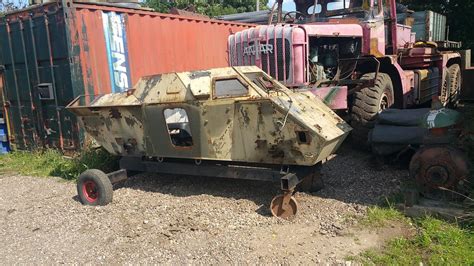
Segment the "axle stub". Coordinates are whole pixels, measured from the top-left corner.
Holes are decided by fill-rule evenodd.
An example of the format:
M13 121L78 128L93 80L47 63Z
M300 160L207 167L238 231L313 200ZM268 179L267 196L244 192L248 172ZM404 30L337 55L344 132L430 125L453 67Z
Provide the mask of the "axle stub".
M318 191L324 188L324 184L321 171L322 167L322 163L318 163L318 164L310 168L306 171L299 174L305 177L301 180L301 181L297 187L297 190L300 191L309 193L313 193Z

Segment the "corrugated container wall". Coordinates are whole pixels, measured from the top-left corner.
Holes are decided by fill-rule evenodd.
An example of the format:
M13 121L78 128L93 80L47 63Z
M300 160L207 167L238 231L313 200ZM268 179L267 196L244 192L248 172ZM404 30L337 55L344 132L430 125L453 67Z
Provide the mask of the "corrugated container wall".
M447 18L443 15L432 11L419 11L409 15L414 18L414 23L412 27L412 32L416 32L416 41L443 41L447 40L446 31ZM407 13L402 13L398 15L399 24L403 22L407 17Z
M4 81L0 88L3 92L4 111L7 117L11 144L18 149L30 149L47 146L68 150L80 150L82 137L74 116L63 108L78 95L91 95L90 100L95 95L123 91L130 88L143 76L170 72L195 70L228 66L227 39L230 34L252 27L252 25L163 14L140 9L123 8L108 4L71 2L63 0L62 2L40 5L10 13L0 19L0 75L4 75Z

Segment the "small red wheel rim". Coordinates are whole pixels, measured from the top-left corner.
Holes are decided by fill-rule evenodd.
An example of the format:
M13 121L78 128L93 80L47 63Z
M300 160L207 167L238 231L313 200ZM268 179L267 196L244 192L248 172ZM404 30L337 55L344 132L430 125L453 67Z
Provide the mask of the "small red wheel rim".
M85 198L89 203L93 203L97 201L99 194L98 190L97 185L95 182L91 181L87 181L83 183L82 188L83 194Z

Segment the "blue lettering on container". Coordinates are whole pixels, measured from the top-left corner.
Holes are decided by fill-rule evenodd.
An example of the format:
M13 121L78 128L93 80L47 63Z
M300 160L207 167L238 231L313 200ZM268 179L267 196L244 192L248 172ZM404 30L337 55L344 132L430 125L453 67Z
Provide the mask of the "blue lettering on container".
M105 37L108 61L109 65L109 70L112 87L112 92L122 92L131 88L131 80L129 63L127 42L124 19L124 15L115 12L102 13L103 26Z

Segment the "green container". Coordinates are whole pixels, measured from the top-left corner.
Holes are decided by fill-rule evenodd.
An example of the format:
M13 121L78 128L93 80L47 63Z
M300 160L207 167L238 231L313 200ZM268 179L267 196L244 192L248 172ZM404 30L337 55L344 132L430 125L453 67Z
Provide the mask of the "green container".
M75 116L63 108L77 95L73 90L73 77L71 69L64 13L57 5L45 5L31 9L27 9L8 14L0 18L0 63L2 67L0 71L1 81L0 88L3 93L3 99L4 112L8 118L9 138L13 149L32 149L40 147L71 149L75 150L79 147L80 135Z
M419 11L421 12L416 12L411 15L414 19L414 23L411 31L416 33L416 41L432 41L434 42L447 40L446 35L446 29L447 21L446 16L440 14L432 11ZM398 15L398 22L401 23L406 19L407 15L406 13Z

